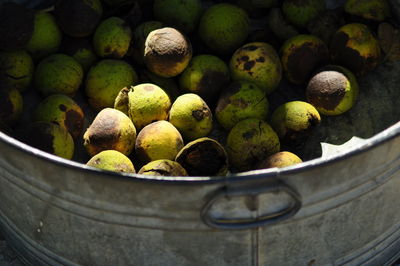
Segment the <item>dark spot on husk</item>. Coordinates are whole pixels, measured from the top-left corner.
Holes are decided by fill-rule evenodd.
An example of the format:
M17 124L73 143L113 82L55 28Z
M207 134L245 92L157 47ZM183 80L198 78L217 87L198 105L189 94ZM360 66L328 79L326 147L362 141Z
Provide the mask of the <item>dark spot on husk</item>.
M379 60L373 57L362 57L358 51L351 48L346 45L349 40L349 36L342 32L338 32L333 36L331 44L331 52L333 61L337 64L345 67L352 71L355 74L359 76L367 72L372 70L377 64Z
M340 103L345 95L345 92L347 84L347 78L342 74L338 72L334 71L325 71L319 73L310 80L307 87L307 98L309 102L313 105L317 107L321 107L328 110L334 110Z
M253 60L247 62L243 65L243 69L247 71L250 71L254 66L256 62Z
M225 109L231 102L230 97L234 95L238 92L239 92L241 87L241 83L239 82L232 82L228 87L221 92L217 105L216 109L216 112L219 112Z
M198 92L199 96L203 98L209 105L213 105L217 100L218 96L223 88L229 81L229 76L227 75L223 72L218 71L214 71L208 70L210 71L205 71L205 72L201 79L199 83L199 90Z
M265 62L265 58L264 57L260 57L256 59L256 62Z
M227 166L227 159L226 154L222 148L217 144L210 140L206 140L194 144L188 147L178 156L177 160L188 173L191 176L211 176L219 174L223 174L224 170Z
M144 56L144 61L146 65L152 72L165 74L165 76L169 76L171 70L175 69L177 63L179 63L183 61L192 55L192 47L190 42L187 38L177 31L171 28L164 28L158 29L156 33L152 35L152 38L147 37L146 43L147 47L146 52Z
M76 38L86 37L93 33L100 21L102 13L101 15L94 9L82 0L64 0L60 1L57 1L55 5L54 12L57 19L58 24L63 31L68 35L72 37L78 37Z
M94 162L95 165L97 165L101 163L101 159L99 158L97 158Z
M105 113L99 118L95 119L91 126L89 128L89 141L92 147L96 148L96 150L101 151L111 149L118 143L120 135L119 128L118 119L115 119L115 116L111 113Z
M204 119L205 118L210 117L211 114L209 108L207 108L207 106L202 105L204 106L200 109L194 110L192 112L192 116L198 121L200 121Z
M31 126L30 131L28 137L28 143L32 146L41 150L49 153L54 154L55 152L53 145L54 137L52 134L50 124L45 122L37 122L39 123L35 123Z
M307 42L293 50L291 54L288 56L287 63L287 70L290 77L291 82L297 84L301 84L308 80L315 69L323 65L326 65L329 61L329 53L327 48L325 44L318 44Z
M254 45L247 45L249 46L245 46L241 48L241 50L248 51L254 51L258 49L258 47Z
M252 129L248 131L247 131L242 134L242 137L246 140L248 140L255 136L257 133L257 129Z
M23 49L26 45L30 39L33 33L34 27L34 11L24 7L24 6L14 3L8 2L0 5L0 50L12 50Z
M296 148L301 146L305 143L311 132L320 122L319 118L314 115L310 113L309 115L308 113L308 128L307 128L303 130L297 130L289 128L287 128L286 133L282 138L282 144L284 144L292 148Z
M131 166L127 165L129 164L121 163L119 163L115 165L115 167L116 171L123 172L130 172L132 171Z
M242 61L247 62L249 59L250 58L246 55L243 56L238 59L238 61Z
M67 108L64 104L60 104L59 107L60 110L64 112L68 109Z
M68 110L66 113L65 122L64 122L66 127L73 137L76 138L79 136L82 130L83 126L83 118L82 114L74 110Z
M231 101L232 104L242 109L246 109L244 108L248 107L248 102L241 98L242 99L236 99Z

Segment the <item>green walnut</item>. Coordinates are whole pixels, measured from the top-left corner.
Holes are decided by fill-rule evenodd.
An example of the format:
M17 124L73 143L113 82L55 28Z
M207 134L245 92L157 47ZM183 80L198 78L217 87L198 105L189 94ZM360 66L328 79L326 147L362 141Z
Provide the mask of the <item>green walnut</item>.
M161 160L156 160L148 163L141 168L138 173L143 175L150 176L188 176L188 174L186 170L177 162L171 160L163 159L159 159Z
M49 13L45 12L37 12L35 15L34 26L34 30L32 35L25 48L32 56L34 60L39 60L45 57L57 52L61 44L62 38L62 33L57 24L54 16Z
M144 83L130 88L128 92L124 93L125 88L116 99L114 106L118 109L125 110L137 128L137 129L141 129L147 125L155 121L162 120L167 120L169 111L171 107L171 102L169 97L167 93L162 89L156 85L149 83ZM121 93L127 96L122 103L121 100ZM124 106L123 102L127 102L129 107Z
M357 99L359 88L356 78L350 71L340 66L331 65L323 68L317 74L312 77L307 86L306 91L306 95L307 101L315 107L321 115L339 115L347 111L355 105Z
M53 94L64 94L72 96L76 93L80 86L82 82L83 78L83 71L82 67L73 57L63 54L54 54L47 57L40 61L36 68L34 75L34 82L36 89L40 91L43 95L47 96Z
M2 1L0 5L0 50L7 51L12 51L25 49L26 45L29 41L34 31L35 11L24 6L24 5L11 2L12 1Z
M145 41L144 58L145 64L150 71L162 77L174 77L183 72L188 65L192 57L192 46L189 40L184 35L174 28L165 27L160 29L155 30L149 33Z
M369 20L381 22L385 20L386 18L390 16L390 8L386 0L347 0L344 6L345 12L350 14L356 16Z
M134 148L136 137L136 128L128 116L118 110L110 108L105 108L99 112L89 127L84 134L83 138L84 140L84 146L89 155L93 156L104 150L116 150L128 156Z
M163 159L174 160L178 153L184 146L182 137L178 130L170 123L168 121L160 120L152 123L144 127L139 133L136 139L135 149L135 153L138 159L144 164L156 160Z
M287 20L294 25L300 28L306 28L309 22L325 10L326 10L325 1L323 0L304 0L300 1L296 0L284 0L282 6L282 10Z
M209 49L217 53L226 55L232 53L244 43L250 31L250 21L246 11L239 7L238 6L226 3L220 3L212 6L207 9L202 16L199 23L198 33L201 40Z
M273 167L281 168L290 166L301 163L303 161L297 155L291 152L286 151L282 151L269 156L260 163L257 168L258 169L275 168Z
M26 89L30 86L33 79L34 69L34 65L33 60L29 53L24 50L16 50L18 51L6 52L0 52L0 67L4 74L0 77L0 81L8 88L15 88L22 92L26 91Z
M237 123L230 131L227 138L226 149L231 167L232 168L237 171L246 171L255 169L259 162L266 157L280 151L280 142L278 136L269 124L262 120L254 118L248 118L250 119L243 120Z
M141 65L145 64L144 63L144 60L145 42L149 33L157 29L159 29L163 27L163 23L158 21L147 21L142 23L135 28L133 32L133 39L132 43L135 45L132 45L132 55L135 62Z
M27 143L32 146L41 150L63 158L68 159L72 159L74 154L75 145L72 137L65 128L50 122L34 122L31 126L28 131L27 138Z
M84 122L84 115L83 111L79 105L71 98L65 95L61 94L54 94L47 97L40 102L34 111L32 116L33 121L40 121L51 122L56 124L66 129L71 135L75 140L79 137L82 131Z
M282 46L280 51L283 70L286 77L292 84L302 84L309 80L310 77L315 70L320 67L327 64L330 60L328 48L324 42L316 36L301 34L287 40Z
M93 156L86 164L86 165L97 168L110 171L130 173L135 173L135 169L133 164L129 158L122 153L115 150L105 150Z
M124 57L127 53L129 49L132 37L132 32L128 24L122 19L118 17L110 17L101 22L95 31L93 38L93 46L95 51L97 55L103 58L107 58L120 59Z
M91 35L95 30L101 18L103 13L103 9L100 0L65 0L61 1L57 1L54 7L54 11L57 19L58 24L63 32L69 36L77 38L87 37Z
M259 88L253 83L245 81L241 81L239 82L234 82L222 92L215 110L215 115L220 125L222 125L226 130L230 130L234 126L240 121L250 118L256 118L264 121L267 117L269 107L269 103L264 91Z
M153 13L155 18L160 21L175 28L188 34L192 32L197 26L199 20L202 13L202 5L201 0L155 0L153 6Z
M128 63L124 61L115 59L103 59L91 67L86 77L85 84L85 91L88 98L88 101L92 108L96 110L100 110L107 107L113 107L115 99L120 91L125 87L130 87L138 82L138 77L133 67Z
M243 44L249 34L250 28L249 18L246 11L236 5L225 3L220 3L210 7L205 11L200 20L199 25L198 33L201 40L209 49L218 54L226 55L231 53Z
M233 80L242 80L252 82L257 85L260 89L264 90L266 94L268 94L275 90L279 84L282 76L282 67L278 53L275 50L270 44L262 42L253 42L245 45L236 50L230 61L230 72Z
M212 118L212 113L206 102L198 95L191 93L180 95L174 102L171 107L169 114L169 122L175 126L183 136L185 140L193 140L198 138L207 136L211 132L212 128L213 119Z
M15 88L0 88L0 123L4 124L8 126L14 126L18 122L21 117L23 110L23 104L24 106L23 98L20 92Z
M176 81L174 78L169 78L161 77L151 72L146 69L141 69L143 70L139 73L139 77L142 83L151 83L156 85L163 89L168 95L170 97L171 101L174 101L180 94L181 96L181 91L180 91Z
M86 74L91 67L96 62L98 58L93 48L92 44L91 39L87 38L70 38L66 36L63 39L62 44L59 51L74 58L78 62L80 63Z
M201 97L212 106L215 103L217 98L223 87L229 83L230 76L228 67L224 61L218 57L213 55L204 54L193 57L188 66L179 78L179 83L181 90L197 94Z
M308 137L311 130L320 123L321 119L320 115L314 106L306 102L300 101L292 101L284 104L275 109L271 116L271 120L270 122L272 126L282 142L290 146L297 146L302 144Z
M366 25L359 23L351 23L343 26L335 33L331 40L330 49L331 55L334 63L346 67L356 75L360 76L372 71L380 63L381 57L381 52L378 40L377 39Z
M195 140L188 143L181 149L177 155L175 160L187 170L189 176L226 176L228 172L229 167L227 154L223 146L217 141L207 137L203 137Z

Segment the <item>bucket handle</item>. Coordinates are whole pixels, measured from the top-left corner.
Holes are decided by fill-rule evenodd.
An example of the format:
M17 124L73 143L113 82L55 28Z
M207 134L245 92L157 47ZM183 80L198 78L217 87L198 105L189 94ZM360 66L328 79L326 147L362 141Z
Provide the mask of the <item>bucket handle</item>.
M201 211L201 218L205 224L213 228L220 229L230 229L234 230L243 229L249 229L278 223L293 217L300 209L302 205L301 196L291 187L282 181L278 180L268 182L268 186L264 185L250 186L231 187L225 186L215 191L203 207ZM214 203L221 198L225 197L256 196L265 193L273 193L275 192L284 192L290 196L292 203L284 209L279 211L262 215L257 217L241 218L215 217L212 216L210 211Z

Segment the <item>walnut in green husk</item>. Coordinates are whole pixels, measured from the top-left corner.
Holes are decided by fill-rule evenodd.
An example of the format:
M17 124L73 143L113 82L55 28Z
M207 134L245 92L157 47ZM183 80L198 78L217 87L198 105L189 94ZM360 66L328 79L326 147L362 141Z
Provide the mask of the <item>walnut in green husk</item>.
M11 127L15 125L21 117L23 109L23 99L21 93L15 88L9 89L0 87L0 122L8 127Z
M124 61L115 59L104 59L93 65L86 76L85 85L85 90L90 105L96 110L100 110L107 107L113 107L114 105L115 99L120 91L124 88L134 85L138 82L138 77L133 67L128 63Z
M195 30L197 26L199 20L202 13L202 5L201 0L155 0L153 7L154 17L165 24L173 27L188 34Z
M99 112L89 127L84 134L83 138L84 140L84 146L91 157L102 151L107 150L116 150L128 156L134 148L136 137L136 129L130 118L120 111L110 108L105 108Z
M45 57L57 52L61 44L62 38L62 33L53 15L47 12L40 12L40 11L35 14L34 24L34 30L25 48L32 56L34 60L39 60Z
M188 65L192 57L192 47L190 41L179 31L173 28L167 27L155 30L149 33L146 39L144 53L144 61L148 69L152 72L162 77L174 77L183 72Z
M291 152L283 151L282 151L269 156L260 163L257 167L257 169L273 168L274 167L281 168L301 163L302 161L297 155Z
M344 11L352 15L357 16L369 20L381 22L385 20L386 18L390 16L390 8L386 0L347 0L344 6Z
M212 113L210 109L206 103L201 97L197 95L192 93L188 93L180 96L174 101L171 107L169 114L169 122L173 124L179 131L186 140L193 140L198 138L207 136L211 132L212 128Z
M34 82L36 89L40 91L43 95L47 96L53 94L63 94L73 96L79 88L82 82L83 78L83 71L82 67L73 57L63 54L53 54L40 61L35 70L34 78Z
M185 168L190 176L225 176L228 172L228 159L227 154L223 146L217 141L207 137L197 139L186 144L180 151L177 155L175 160L179 163Z
M102 16L103 12L103 8L100 0L93 0L89 1L85 0L62 0L56 2L54 9L58 24L64 33L72 37L80 38L87 37L92 34L95 30Z
M137 157L141 162L145 164L154 160L163 159L174 160L179 151L183 148L183 140L181 135L177 129L173 125L167 121L162 120L154 122L144 127L139 133L136 140L135 149L135 153Z
M34 122L30 127L27 134L27 140L28 144L39 149L44 151L61 157L67 159L72 159L74 152L75 147L73 139L66 129L60 126L50 122Z
M139 174L153 176L187 176L188 174L186 170L177 162L171 160L163 159L159 159L161 160L156 160L148 163L141 168L138 173Z
M321 119L320 115L314 106L306 102L300 101L292 101L284 104L275 109L271 116L271 125L274 129L278 135L282 143L291 146L296 146L302 144L307 139L309 135L311 130L320 123Z
M33 121L42 121L55 123L68 130L68 131L76 140L82 132L84 120L84 115L83 111L77 103L71 98L65 95L61 94L55 94L49 96L41 101L34 111L33 116Z
M133 164L127 156L122 153L115 150L105 150L93 156L86 164L86 165L105 170L120 172L131 173L135 173L135 169Z
M301 34L287 40L282 46L280 51L283 70L286 77L292 84L301 84L307 81L311 75L317 68L327 64L330 60L328 47L326 45L320 38L310 35Z
M2 69L0 72L4 74L0 76L0 81L5 87L10 88L16 88L21 92L25 91L30 86L33 79L34 69L34 65L33 60L29 53L24 50L16 50L18 51L4 52L0 52L0 68Z
M295 0L284 0L282 6L282 10L287 20L297 27L302 28L306 28L310 20L311 20L317 16L321 13L326 9L325 2L324 0L301 0L303 1Z
M220 125L222 125L226 130L230 130L234 126L240 121L249 118L257 118L263 120L267 118L269 103L264 91L259 88L253 83L245 81L234 82L227 87L221 94L215 111L215 115Z
M372 32L366 25L359 23L351 23L343 26L336 32L331 41L330 48L331 55L334 63L345 67L358 76L364 75L377 67L381 60L381 50L377 39Z
M230 61L230 71L232 79L236 81L241 80L255 83L260 89L264 90L267 95L277 88L282 76L282 67L279 56L275 50L270 44L261 42L254 42L246 44L235 51Z
M306 95L307 101L313 105L318 111L320 113L324 115L339 115L347 111L355 105L359 90L358 83L354 75L348 70L340 66L335 66L331 65L323 68L315 75L311 79L308 83L306 90Z
M128 92L128 114L131 119L135 125L139 130L151 123L155 121L168 119L168 113L171 107L171 102L169 97L165 91L156 85L148 83L144 83L136 86L131 87Z
M212 6L207 9L202 16L199 23L198 33L203 43L211 50L219 54L231 54L244 43L249 33L250 27L250 22L246 11L239 7L228 3L220 3Z
M280 151L280 142L277 134L268 123L262 120L251 118L239 122L232 128L228 135L227 140L226 149L231 167L238 171L246 171L256 169L256 166L267 156Z
M129 49L131 42L132 36L132 32L128 24L122 19L118 17L111 17L102 21L99 25L95 31L93 38L93 46L95 51L98 56L105 58L121 59L126 55Z
M182 91L196 93L205 100L210 105L215 104L219 94L225 85L229 84L230 76L228 66L223 60L216 56L207 54L203 54L193 57L188 66L179 78L179 84Z

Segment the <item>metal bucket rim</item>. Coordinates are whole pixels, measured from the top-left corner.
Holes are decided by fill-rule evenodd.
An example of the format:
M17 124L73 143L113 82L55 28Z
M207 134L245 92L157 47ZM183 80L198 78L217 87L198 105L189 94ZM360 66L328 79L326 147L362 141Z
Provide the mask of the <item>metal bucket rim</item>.
M148 176L130 173L123 173L104 170L88 166L82 163L62 158L57 156L40 150L24 143L0 131L0 141L19 150L41 159L47 162L56 164L79 171L88 171L94 174L98 174L106 177L117 178L127 178L131 180L150 182L182 183L189 184L191 183L196 184L200 182L214 183L230 181L241 181L244 179L249 179L270 178L282 175L294 175L345 159L367 151L375 147L400 135L400 122L398 122L368 139L358 146L347 150L327 158L319 157L293 166L282 168L271 168L238 173L232 173L225 177L217 176L198 176L182 177L184 176L172 177Z

